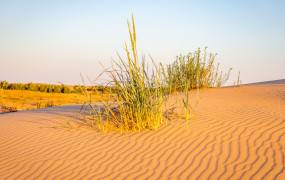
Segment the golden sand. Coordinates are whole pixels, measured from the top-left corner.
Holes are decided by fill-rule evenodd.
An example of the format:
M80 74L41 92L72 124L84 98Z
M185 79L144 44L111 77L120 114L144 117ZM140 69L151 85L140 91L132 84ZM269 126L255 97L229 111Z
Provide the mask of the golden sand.
M208 89L200 91L198 104L194 106L196 116L191 120L188 128L182 120L173 120L157 131L146 131L123 134L115 133L102 133L82 128L66 128L66 120L77 120L79 107L70 106L66 107L31 111L25 111L0 115L0 179L42 179L46 178L73 179L84 179L88 178L101 179L142 179L146 178L155 179L260 179L285 179L285 85L259 85L234 88Z

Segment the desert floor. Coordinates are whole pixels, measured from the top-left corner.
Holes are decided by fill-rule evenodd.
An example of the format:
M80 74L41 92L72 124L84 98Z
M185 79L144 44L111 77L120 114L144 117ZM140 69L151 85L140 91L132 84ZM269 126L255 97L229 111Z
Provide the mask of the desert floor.
M79 106L72 106L30 111L24 111L0 115L0 179L41 179L45 178L76 179L92 178L97 179L140 179L144 178L157 179L279 179L285 179L285 84L264 84L234 88L226 88L203 90L194 94L193 106L195 113L188 126L181 120L172 120L164 127L157 131L147 131L122 134L118 133L101 133L93 130L66 124L68 120L75 121L79 116Z

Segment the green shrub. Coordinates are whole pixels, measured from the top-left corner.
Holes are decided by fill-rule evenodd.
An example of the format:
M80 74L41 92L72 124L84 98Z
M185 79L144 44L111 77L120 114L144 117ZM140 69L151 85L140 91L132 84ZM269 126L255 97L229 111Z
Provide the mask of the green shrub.
M48 85L42 84L40 84L39 87L39 91L42 92L47 92L48 88Z
M57 85L56 85L54 86L53 87L52 92L55 93L61 93L61 87Z
M9 83L6 81L1 81L0 84L0 89L8 89L8 87Z
M47 88L46 92L51 93L53 92L53 85L48 85Z
M61 93L71 93L71 89L67 86L66 85L62 85L61 88Z

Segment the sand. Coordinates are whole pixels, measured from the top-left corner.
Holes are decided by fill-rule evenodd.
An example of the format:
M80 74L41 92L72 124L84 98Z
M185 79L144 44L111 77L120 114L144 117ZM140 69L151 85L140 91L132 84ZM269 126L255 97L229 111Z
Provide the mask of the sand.
M33 111L25 111L0 115L0 179L85 179L89 178L98 179L179 179L285 179L285 84L263 85L246 86L238 88L225 88L204 90L200 91L198 104L194 105L195 115L191 120L188 128L182 120L173 120L166 126L157 131L148 131L124 134L114 133L105 134L82 128L66 128L66 121L78 118L79 106L72 106Z

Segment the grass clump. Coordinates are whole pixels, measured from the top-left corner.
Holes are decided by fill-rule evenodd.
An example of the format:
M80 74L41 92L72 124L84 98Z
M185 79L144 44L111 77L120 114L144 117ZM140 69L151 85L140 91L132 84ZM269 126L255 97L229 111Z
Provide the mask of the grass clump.
M108 72L111 78L112 88L115 89L114 100L113 105L105 105L102 110L101 108L93 110L94 119L97 121L91 123L102 129L109 127L113 127L126 131L149 129L156 130L164 123L163 106L166 97L162 86L163 78L161 69L154 65L155 67L152 71L148 71L144 57L140 61L138 57L136 33L134 18L132 16L132 23L128 22L128 26L130 41L130 50L127 44L125 44L125 53L126 57L125 59L119 56L119 61L114 63L112 70Z
M177 56L175 61L171 64L166 66L164 73L166 78L166 83L169 88L171 92L188 90L201 88L216 87L220 87L224 82L228 80L230 73L232 69L225 73L219 70L219 64L215 63L216 54L211 54L213 53L207 54L207 49L206 47L202 53L199 47L198 50L193 53L190 53L186 55L181 55Z

